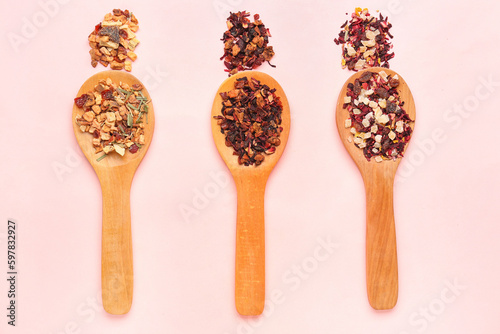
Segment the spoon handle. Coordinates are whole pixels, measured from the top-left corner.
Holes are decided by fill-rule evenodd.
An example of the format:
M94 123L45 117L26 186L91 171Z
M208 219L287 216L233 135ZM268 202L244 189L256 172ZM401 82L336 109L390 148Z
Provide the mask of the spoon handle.
M395 306L398 296L398 273L396 239L394 214L393 207L393 186L395 169L385 168L373 168L369 174L365 176L365 184L367 211L366 232L366 265L368 298L371 306L375 309L380 310L391 309Z
M248 177L235 178L237 190L237 217L236 240L236 260L235 283L235 302L238 313L242 315L259 315L263 312L265 299L265 235L264 212L264 198L266 181L261 178L252 177L248 175Z
M102 296L103 306L106 311L111 314L125 314L130 310L132 302L133 292L133 264L131 230L130 198L131 178L116 170L112 172L101 173L99 176L101 183L103 204L102 231L102 261L101 265L102 285Z

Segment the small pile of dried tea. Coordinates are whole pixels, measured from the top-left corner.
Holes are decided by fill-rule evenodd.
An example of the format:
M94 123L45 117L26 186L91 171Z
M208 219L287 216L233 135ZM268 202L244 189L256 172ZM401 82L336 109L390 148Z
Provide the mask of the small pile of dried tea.
M354 138L348 137L349 142L354 141L354 145L363 150L364 155L369 162L372 156L378 162L389 159L394 160L402 156L406 145L409 141L412 133L411 122L413 122L404 109L404 101L401 101L397 88L399 84L399 78L396 74L393 78L384 71L377 73L367 71L353 83L349 83L344 101L343 108L348 110L350 116L345 121L345 127L349 129Z
M346 21L341 27L341 31L338 38L333 40L337 45L342 44L342 68L346 67L350 70L356 71L371 67L379 66L389 68L388 61L394 57L394 53L390 53L392 46L388 38L393 38L389 31L392 26L388 21L387 17L384 18L381 13L378 19L370 15L367 8L363 9L357 7L350 21Z
M267 29L260 19L259 13L254 15L254 23L247 18L251 15L244 10L243 12L231 13L227 20L227 30L223 35L222 41L224 42L224 54L221 59L226 67L225 71L229 73L229 77L239 71L255 69L266 61L273 67L269 62L274 55L273 47L268 45L270 34L269 29Z
M125 70L129 72L132 70L132 62L138 58L134 51L139 41L136 37L135 32L139 30L138 21L134 15L127 10L123 11L119 9L114 9L112 13L106 14L103 21L95 26L94 31L89 35L88 39L91 49L89 52L91 56L91 65L95 68L99 62L106 68L109 64L112 70Z
M276 147L281 144L280 135L283 130L281 117L283 109L282 103L279 97L275 95L275 90L266 85L262 85L257 79L244 77L236 80L232 90L220 93L222 100L221 116L214 116L221 128L221 133L225 134L225 145L234 149L233 155L238 156L238 164L248 166L255 164L257 166L264 162L265 156L275 153Z
M103 152L105 154L97 159L99 161L112 151L116 152L123 156L127 148L130 153L135 153L145 144L144 129L144 122L148 123L148 113L150 100L142 93L143 87L139 84L135 84L131 86L125 83L116 84L109 78L106 80L100 80L93 90L74 99L77 107L82 108L83 113L76 116L75 121L82 132L86 132L93 135L92 143L96 153Z

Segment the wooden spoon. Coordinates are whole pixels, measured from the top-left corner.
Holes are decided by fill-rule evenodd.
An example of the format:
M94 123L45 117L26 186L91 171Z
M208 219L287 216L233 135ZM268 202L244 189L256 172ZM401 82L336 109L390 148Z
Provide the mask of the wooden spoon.
M355 147L354 143L348 142L348 138L351 134L349 128L345 128L344 122L349 117L347 109L343 109L343 100L346 95L348 83L352 83L366 71L377 72L384 71L389 75L395 76L397 73L389 69L377 67L355 73L350 77L344 85L340 93L336 109L336 122L341 139L345 147L358 167L363 177L366 194L366 269L368 298L371 306L376 310L392 309L396 304L398 296L398 278L395 224L393 206L393 187L395 174L401 159L387 160L377 163L373 158L368 162L364 156L362 149ZM412 120L415 120L415 107L413 98L408 86L402 77L398 74L400 83L397 89L401 98L405 102L404 108ZM411 123L412 129L415 123Z
M76 115L84 112L74 104L72 116L72 121L75 135L78 143L84 154L94 169L101 183L103 215L102 222L102 293L103 307L109 314L125 314L130 310L133 293L133 271L131 225L130 202L130 192L132 180L135 172L147 151L152 139L155 124L153 104L149 103L148 121L145 125L145 143L135 155L127 151L123 157L113 152L99 162L95 160L104 153L96 153L92 143L92 135L81 132L75 121ZM141 84L139 80L130 74L117 71L104 71L91 76L81 87L77 96L92 91L99 80L110 78L114 83ZM141 91L149 99L151 98L145 88Z
M235 294L236 309L240 315L259 315L263 312L265 299L265 255L264 198L266 183L271 172L281 156L286 145L290 127L290 114L288 102L284 92L280 85L270 76L264 73L255 71L238 73L225 80L219 88L215 97L211 113L212 117L211 122L213 138L218 151L232 174L237 188L237 214L236 247ZM225 146L225 137L213 116L221 115L222 99L219 93L233 90L236 78L252 77L271 88L276 88L276 94L281 100L283 106L282 117L282 123L283 131L280 136L281 143L274 154L266 156L262 164L258 166L246 166L238 164L237 156L233 155L233 148Z

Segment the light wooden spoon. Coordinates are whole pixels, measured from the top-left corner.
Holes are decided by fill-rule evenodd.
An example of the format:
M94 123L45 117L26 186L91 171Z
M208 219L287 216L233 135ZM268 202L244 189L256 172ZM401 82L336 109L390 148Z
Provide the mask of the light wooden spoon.
M133 266L130 203L130 192L133 176L148 149L152 139L155 124L153 104L149 103L148 121L145 125L145 143L135 155L127 151L123 157L113 152L99 162L95 160L104 153L96 154L92 142L92 135L88 133L82 133L75 121L76 115L84 112L74 104L72 116L72 121L75 135L78 143L84 154L94 169L100 181L102 192L102 209L103 213L102 222L102 297L104 309L111 314L124 314L129 311L132 303L133 289ZM114 83L141 84L139 80L130 74L116 71L104 71L91 76L81 87L77 96L92 91L99 80L111 78ZM145 88L141 91L150 100L149 94Z
M259 315L263 312L265 299L265 237L264 214L264 198L266 183L271 172L281 156L287 143L290 126L290 114L288 102L284 92L280 85L270 76L264 73L255 71L239 72L225 80L219 88L215 97L211 114L211 120L212 132L215 144L220 154L233 176L237 190L237 213L236 246L235 295L236 309L240 315ZM275 94L280 98L283 106L282 117L282 123L283 131L280 136L281 143L274 154L266 156L262 164L258 166L246 166L238 164L237 156L233 155L233 148L225 146L225 137L213 116L221 115L222 99L219 93L233 90L236 79L247 76L249 80L252 77L271 88L276 88Z
M368 298L371 306L378 310L391 309L396 305L398 296L398 279L397 256L395 225L393 206L393 187L395 175L401 159L383 161L377 164L372 157L370 162L365 159L362 149L355 147L354 143L348 142L348 138L351 134L349 128L345 128L344 122L349 117L347 109L343 109L343 99L346 95L348 83L352 83L366 71L375 72L384 71L388 74L394 76L397 72L384 68L373 68L355 73L351 76L344 85L340 93L336 109L336 122L341 139L345 147L358 167L363 177L366 195L366 263L367 286ZM404 108L412 120L415 120L416 111L413 98L408 86L402 77L398 74L400 83L397 89L404 104ZM415 123L411 123L412 129Z

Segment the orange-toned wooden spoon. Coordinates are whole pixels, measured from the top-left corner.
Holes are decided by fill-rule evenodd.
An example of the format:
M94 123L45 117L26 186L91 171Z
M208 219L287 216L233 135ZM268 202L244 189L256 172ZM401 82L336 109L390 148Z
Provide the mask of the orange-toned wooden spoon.
M288 102L284 92L280 85L271 77L265 73L254 71L237 73L225 80L219 88L215 97L211 113L212 117L211 123L214 142L220 154L233 176L237 190L237 214L236 247L235 294L236 310L242 315L258 315L263 312L265 299L265 253L264 198L266 183L271 172L281 156L286 145L290 127L290 114ZM213 116L221 115L222 100L220 93L232 90L236 79L242 77L252 77L267 85L271 88L276 88L276 94L281 100L283 105L282 118L283 131L280 136L281 143L274 154L267 156L262 164L258 166L246 166L238 164L237 157L233 155L233 148L225 146L225 137Z
M368 298L371 306L378 310L391 309L396 305L398 296L398 273L396 239L393 205L393 187L395 175L401 159L383 161L379 163L372 158L370 162L363 156L363 151L347 140L351 136L350 129L345 127L344 122L349 117L347 109L343 109L343 100L346 95L348 83L354 83L354 80L367 71L376 72L384 71L389 75L395 76L396 72L385 68L373 68L358 72L351 76L344 85L340 93L336 109L336 122L341 139L345 147L358 167L363 178L366 194L366 269ZM416 111L413 98L408 86L402 77L398 74L400 83L397 89L401 98L405 102L404 108L412 120L415 120ZM412 128L415 123L411 123Z
M102 192L102 206L103 210L102 225L102 297L104 309L111 314L124 314L129 311L132 303L133 289L133 264L130 207L130 190L134 174L147 151L152 139L155 124L153 104L149 103L148 121L145 125L145 144L137 153L133 154L127 151L123 157L114 152L100 161L95 160L102 155L103 152L96 154L92 142L92 136L88 133L82 133L75 121L76 114L82 114L82 110L75 105L73 106L72 121L75 135L78 143L84 154L94 169L100 181ZM77 96L93 90L100 80L110 78L115 83L140 84L140 81L130 74L117 71L104 71L91 76L81 87ZM149 99L151 98L145 88L141 92Z

